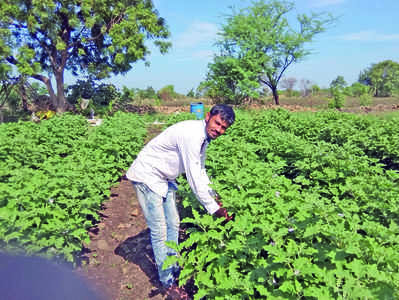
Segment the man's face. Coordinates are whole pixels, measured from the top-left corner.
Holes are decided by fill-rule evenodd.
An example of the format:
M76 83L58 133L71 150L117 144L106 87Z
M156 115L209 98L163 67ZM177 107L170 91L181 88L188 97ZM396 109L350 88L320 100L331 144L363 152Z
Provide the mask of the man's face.
M205 119L206 123L206 132L209 138L214 139L225 133L226 130L229 126L228 122L225 121L221 119L219 114L212 116L211 116L209 112L206 115Z

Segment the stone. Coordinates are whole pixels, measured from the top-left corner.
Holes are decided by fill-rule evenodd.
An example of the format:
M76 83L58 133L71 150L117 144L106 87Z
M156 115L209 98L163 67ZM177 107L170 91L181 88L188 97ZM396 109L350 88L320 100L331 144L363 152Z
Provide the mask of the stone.
M110 250L110 246L108 244L105 240L100 240L97 242L97 246L99 249L107 251Z
M139 209L138 208L134 208L131 213L132 216L137 217L139 214Z

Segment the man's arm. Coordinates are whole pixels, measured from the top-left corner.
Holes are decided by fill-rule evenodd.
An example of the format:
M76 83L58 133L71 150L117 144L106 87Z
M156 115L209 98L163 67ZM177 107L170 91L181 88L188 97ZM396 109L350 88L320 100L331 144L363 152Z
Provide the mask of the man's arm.
M212 189L209 186L209 179L205 171L202 167L201 160L201 147L202 143L200 140L196 140L191 136L183 135L178 138L178 144L179 150L181 154L184 167L187 179L190 186L200 203L204 206L208 213L213 214L220 208L218 204L212 195L213 193Z

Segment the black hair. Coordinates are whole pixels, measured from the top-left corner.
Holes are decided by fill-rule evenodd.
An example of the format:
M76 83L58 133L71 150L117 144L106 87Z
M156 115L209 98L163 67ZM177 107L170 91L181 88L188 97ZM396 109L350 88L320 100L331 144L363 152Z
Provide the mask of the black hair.
M221 119L229 124L229 126L233 124L235 120L235 115L234 111L232 107L225 104L218 104L214 106L213 106L210 111L210 116L219 115Z

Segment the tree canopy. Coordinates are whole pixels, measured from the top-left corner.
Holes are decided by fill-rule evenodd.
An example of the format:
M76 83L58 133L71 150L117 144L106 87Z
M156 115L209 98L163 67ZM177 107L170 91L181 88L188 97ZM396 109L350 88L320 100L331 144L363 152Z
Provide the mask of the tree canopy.
M338 88L342 89L347 86L347 82L345 80L343 76L340 75L335 78L337 79L332 80L332 82L330 84L330 88Z
M262 85L268 86L272 91L276 104L279 104L277 86L284 72L292 63L300 61L310 54L310 50L306 49L305 45L313 40L314 36L324 31L328 25L333 23L335 19L329 14L324 13L305 15L306 14L297 15L297 29L290 25L288 15L295 8L294 2L274 0L269 1L261 0L253 2L249 7L236 11L233 7L231 15L227 16L226 22L222 27L217 44L220 50L220 55L216 56L213 64L210 64L206 82L214 82L219 80L221 68L216 68L217 72L215 70L215 65L225 64L227 75L230 71L226 62L230 63L240 75L233 84L229 83L233 87L240 86L240 91L246 91L246 88L255 92ZM227 84L224 88L231 89Z
M207 76L207 80L201 83L199 89L204 90L206 95L214 99L221 101L225 103L238 104L246 97L257 96L256 89L260 87L257 81L256 82L255 74L248 65L251 61L250 57L238 59L230 56L216 56L212 64L209 65L209 70Z
M399 91L399 63L395 62L391 60L386 60L376 64L373 64L368 68L360 73L358 81L363 84L369 86L376 97L387 97L391 96L395 91Z
M141 60L148 62L147 58L150 53L146 40L152 40L161 53L165 53L170 47L170 43L167 39L170 33L163 18L159 16L153 5L151 0L99 0L95 1L87 0L2 0L0 4L0 70L1 74L16 72L20 74L43 82L46 86L53 104L57 111L63 111L67 108L67 104L64 93L64 73L67 69L74 75L82 74L98 79L105 78L113 74L124 74L132 68L132 63ZM52 76L56 83L56 91L52 85Z

